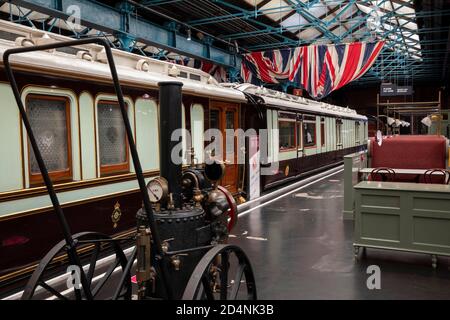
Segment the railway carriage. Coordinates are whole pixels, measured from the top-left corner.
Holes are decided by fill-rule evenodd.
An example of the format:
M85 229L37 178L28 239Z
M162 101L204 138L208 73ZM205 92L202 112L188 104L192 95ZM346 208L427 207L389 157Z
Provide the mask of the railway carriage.
M10 60L16 72L23 100L40 148L73 231L93 230L117 237L127 236L135 226L135 214L142 205L126 140L125 132L105 56L100 45L85 46L16 55ZM248 84L236 85L220 85L209 75L201 71L120 51L114 49L114 56L145 177L149 180L158 174L158 82L175 80L183 82L183 106L182 125L190 134L183 139L183 162L186 166L190 161L189 151L193 148L195 162L200 166L205 160L205 130L215 128L224 133L224 146L232 142L226 139L225 129L267 129L268 157L264 167L277 162L280 168L273 175L262 176L261 185L265 189L342 160L343 155L364 148L367 138L367 118L357 115L354 111L259 88ZM0 64L0 97L2 104L0 123L0 141L2 153L0 166L0 287L28 275L38 261L62 236L33 154L30 148L11 88ZM12 47L66 40L66 38L0 20L0 28L4 38L0 40L0 54ZM226 163L226 174L221 184L237 195L245 180L245 164ZM234 143L235 154L239 151Z
M245 128L263 128L267 130L267 150L262 151L267 155L262 166L278 168L273 174L261 176L262 189L266 190L277 185L333 165L342 160L344 155L360 151L365 149L368 136L367 117L358 114L353 110L307 99L248 84L229 85L251 97L250 104L244 105L242 115Z

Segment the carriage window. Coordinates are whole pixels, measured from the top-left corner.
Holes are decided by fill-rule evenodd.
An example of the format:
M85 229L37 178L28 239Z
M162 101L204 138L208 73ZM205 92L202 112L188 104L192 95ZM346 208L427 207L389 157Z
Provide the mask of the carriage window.
M101 175L107 175L117 173L129 172L129 165L128 146L125 128L122 117L120 108L117 102L111 101L100 101L97 106L98 124L99 147L100 169Z
M226 129L230 129L235 130L235 111L226 111L225 115L226 119ZM226 140L225 152L228 154L230 151L230 153L234 152L234 135L230 136L227 135L225 140Z
M316 145L316 117L312 116L306 116L304 117L303 126L303 146L306 147L312 147Z
M325 118L321 118L321 129L320 127L321 133L321 146L324 147L325 147Z
M279 145L280 151L296 148L296 122L294 121L281 120L278 122L279 126Z
M226 114L226 129L236 129L234 128L234 124L235 112L233 111L227 111Z
M28 95L26 102L27 114L39 148L51 178L55 181L68 180L72 178L71 158L70 137L70 106L69 99L65 97L37 95ZM30 144L28 144L29 156L30 184L42 183L42 177L33 151Z
M210 128L215 129L220 129L220 122L219 115L220 111L216 109L211 109L210 112Z

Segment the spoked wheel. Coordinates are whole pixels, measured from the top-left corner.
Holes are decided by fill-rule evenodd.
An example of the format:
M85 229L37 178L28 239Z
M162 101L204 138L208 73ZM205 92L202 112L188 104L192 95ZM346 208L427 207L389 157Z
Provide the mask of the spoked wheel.
M111 299L116 287L125 271L127 273L123 287L115 298L120 299L131 299L131 277L126 269L127 259L118 242L103 234L94 232L84 232L73 235L81 261L82 269L70 264L65 240L61 241L51 249L41 261L28 282L22 296L22 300L41 299L79 300L84 299ZM81 277L85 277L88 286L87 290L81 286Z
M187 285L182 300L257 300L255 280L251 265L243 250L234 245L217 245L206 253L195 268Z
M233 229L237 222L238 217L238 213L237 204L234 198L230 192L224 187L222 186L217 186L218 190L224 194L226 198L229 208L227 212L228 220L227 228L229 232Z

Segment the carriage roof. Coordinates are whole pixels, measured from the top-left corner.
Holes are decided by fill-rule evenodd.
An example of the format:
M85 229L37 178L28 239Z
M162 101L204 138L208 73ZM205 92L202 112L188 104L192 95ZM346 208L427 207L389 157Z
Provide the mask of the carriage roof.
M247 102L244 93L250 93L258 96L263 99L266 104L309 112L325 114L337 117L353 118L357 120L368 120L365 116L360 115L354 110L287 94L246 83L242 84L219 84L211 75L198 69L146 57L113 48L113 53L120 80L122 84L147 88L157 88L157 83L163 81L171 81L175 79L183 83L183 91L191 94L239 102ZM100 45L91 44L69 49L25 53L11 57L11 62L16 68L20 68L30 71L40 72L77 78L82 80L91 79L102 82L111 82L111 77L104 50ZM0 54L10 48L18 46L47 44L56 41L68 41L73 39L68 37L50 33L6 21L0 19L0 30L9 39L0 39Z
M147 88L157 88L157 83L163 81L171 81L175 79L183 83L183 92L219 99L246 102L244 94L236 90L220 86L216 80L209 74L198 69L150 58L120 50L112 49L117 70L121 84ZM91 44L62 50L42 51L11 56L11 62L15 68L58 75L62 75L83 80L90 79L97 81L111 83L111 76L103 47L95 44ZM69 41L74 39L64 36L47 33L43 31L4 21L0 21L0 31L11 40L0 39L0 54L12 47L31 45L40 45L58 41Z
M232 87L242 92L253 94L263 99L265 104L274 106L283 107L299 111L317 113L338 117L351 118L357 120L367 120L367 117L358 114L355 110L317 101L294 95L288 94L278 91L256 86L248 83L242 84L222 84L223 86Z

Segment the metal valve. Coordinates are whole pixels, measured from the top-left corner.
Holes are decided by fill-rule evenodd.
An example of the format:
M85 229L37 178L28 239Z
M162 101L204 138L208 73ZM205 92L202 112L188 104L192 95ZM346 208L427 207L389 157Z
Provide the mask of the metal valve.
M180 269L181 263L180 256L186 256L189 254L179 254L171 257L171 262L173 266L175 271L179 271Z
M163 252L166 253L169 251L170 243L170 241L172 241L176 238L168 238L170 239L163 240L162 244L161 245Z

